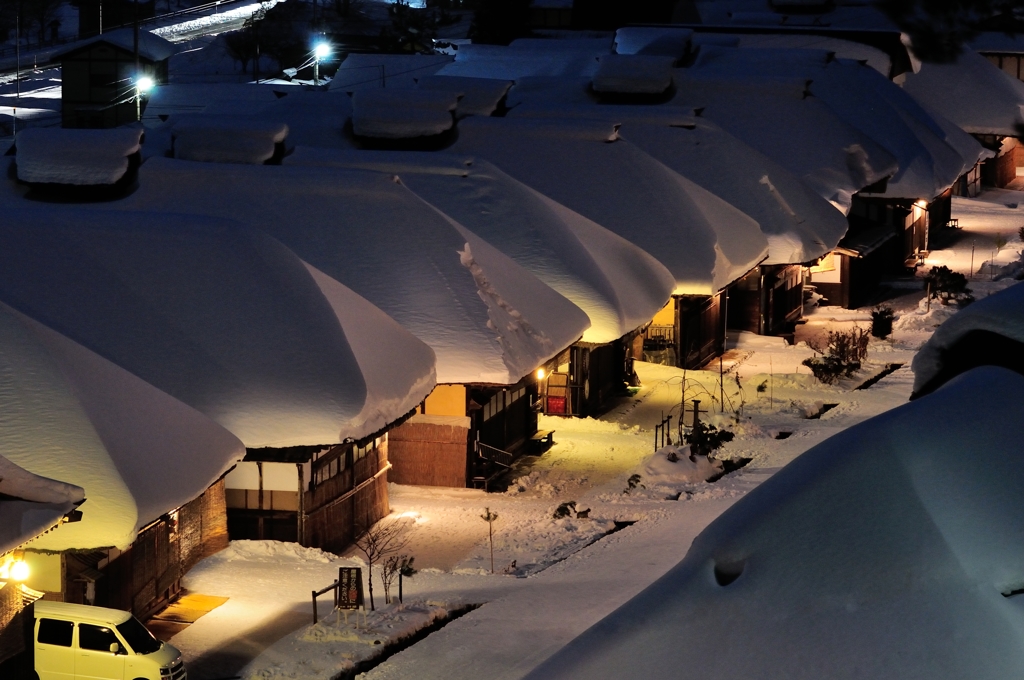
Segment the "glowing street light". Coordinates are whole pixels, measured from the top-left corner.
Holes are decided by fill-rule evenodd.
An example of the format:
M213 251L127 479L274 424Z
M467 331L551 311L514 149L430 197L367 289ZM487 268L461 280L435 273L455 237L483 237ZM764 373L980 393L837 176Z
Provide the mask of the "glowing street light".
M324 42L320 42L314 48L314 82L316 85L320 85L319 76L319 64L321 60L327 58L332 52L330 45Z
M23 560L15 560L11 566L10 571L10 575L11 579L18 582L22 582L28 579L30 572L28 564Z
M142 94L147 92L153 88L155 83L151 77L143 76L136 79L135 87L136 91L135 95L137 114L137 120L141 121L141 102Z

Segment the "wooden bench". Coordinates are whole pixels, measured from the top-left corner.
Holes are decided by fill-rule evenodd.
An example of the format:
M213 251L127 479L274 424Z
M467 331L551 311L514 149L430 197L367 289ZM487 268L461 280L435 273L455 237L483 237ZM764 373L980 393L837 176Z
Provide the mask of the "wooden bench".
M530 437L531 444L536 447L546 450L553 445L553 440L554 430L539 430Z

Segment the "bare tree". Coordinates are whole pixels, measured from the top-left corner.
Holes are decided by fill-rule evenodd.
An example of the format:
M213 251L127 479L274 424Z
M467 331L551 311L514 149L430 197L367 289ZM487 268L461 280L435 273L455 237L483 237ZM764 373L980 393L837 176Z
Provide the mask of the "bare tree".
M416 571L412 566L414 558L407 555L392 555L384 560L381 566L381 579L384 586L386 603L390 604L392 600L390 594L391 588L397 579L400 581L403 576L407 577L416 573ZM401 594L399 598L401 601Z
M382 520L372 526L355 541L355 545L363 554L367 560L369 592L371 610L375 610L375 606L373 594L373 565L391 556L396 555L405 548L409 540L407 535L408 525L394 520ZM386 599L389 586L385 583L385 589Z

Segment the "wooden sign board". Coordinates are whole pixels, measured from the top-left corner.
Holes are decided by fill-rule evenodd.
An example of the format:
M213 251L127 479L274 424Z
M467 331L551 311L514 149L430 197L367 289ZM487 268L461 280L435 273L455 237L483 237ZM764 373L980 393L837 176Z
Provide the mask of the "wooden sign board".
M364 599L361 568L355 567L340 567L338 581L338 599L337 606L341 609L356 610L364 606Z

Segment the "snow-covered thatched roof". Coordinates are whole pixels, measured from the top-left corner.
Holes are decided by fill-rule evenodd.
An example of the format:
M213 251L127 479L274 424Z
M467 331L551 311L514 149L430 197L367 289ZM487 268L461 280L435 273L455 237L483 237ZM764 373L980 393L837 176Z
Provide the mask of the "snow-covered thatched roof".
M135 34L133 28L129 27L105 32L85 40L72 43L49 56L52 61L61 61L61 57L97 43L106 43L134 53L135 45ZM176 46L167 40L147 30L140 30L138 34L138 42L139 56L149 61L158 62L170 58L177 50Z
M767 243L755 221L721 199L665 166L628 141L619 139L615 124L600 122L528 119L472 118L461 123L459 139L450 151L488 160L519 181L606 228L658 258L676 278L675 294L713 294L747 272L767 256Z
M83 520L63 526L32 541L31 547L43 550L85 549L115 546L123 548L132 541L138 528L196 497L245 454L240 441L208 418L59 332L6 305L0 304L0 406L4 415L0 429L3 457L31 474L48 478L37 498L56 505L54 510L43 512L49 522L69 502L81 499L69 483L84 490ZM77 300L82 299L64 286L70 281L55 271L43 272L44 280L31 283L51 287L51 294ZM13 255L36 264L39 253L26 248ZM8 253L12 242L4 237L4 251ZM34 230L46 228L38 223L25 226ZM3 269L10 273L7 257ZM124 335L131 329L117 328ZM72 283L82 287L81 278Z
M919 73L907 75L903 87L912 96L930 109L934 110L968 132L974 134L990 134L1016 137L1021 135L1020 125L1024 125L1024 83L1004 72L972 50L966 48L954 64L922 64Z
M848 211L853 194L896 173L898 166L896 158L873 139L843 120L819 98L806 96L807 80L775 80L737 75L725 77L696 68L675 70L675 79L678 92L675 103L692 107L703 107L702 114L741 140L760 151L799 177L820 195L844 211Z
M769 244L767 264L800 263L816 259L834 247L847 231L846 217L782 166L723 130L706 118L691 116L691 110L673 106L615 106L550 104L554 98L543 91L540 79L535 79L526 91L517 88L516 104L509 115L514 117L600 119L620 124L619 135L670 168L735 206L757 221ZM575 88L579 83L562 79L549 79L550 88Z
M427 76L419 79L417 84L419 89L452 92L461 95L456 110L456 116L461 117L468 115L491 115L498 107L512 85L512 81L496 79L449 76Z
M514 41L510 46L475 44L461 45L454 61L438 71L438 75L449 76L461 76L507 80L516 80L528 76L542 76L575 75L592 77L598 69L598 57L611 53L611 40L594 40L524 39Z
M649 322L667 301L675 285L674 277L654 257L599 225L531 189L484 160L428 153L347 151L300 148L285 161L289 164L360 168L393 174L417 195L488 242L587 313L591 323L581 339L595 343L608 343Z
M690 29L667 26L661 27L628 26L618 29L615 34L614 47L616 54L666 56L681 59L689 50L690 42L694 32Z
M56 526L66 514L85 499L84 490L78 486L33 474L0 456L0 556ZM14 434L0 427L0 439L9 439Z
M950 187L960 175L964 166L964 159L944 141L945 133L919 105L901 89L875 70L849 60L832 60L828 51L809 49L746 49L707 47L702 50L693 70L727 76L735 72L766 78L804 77L810 80L809 93L822 101L839 117L881 145L897 159L899 168L882 193L888 197L931 200Z
M639 55L628 55L610 54L599 57L599 65L592 81L592 86L595 92L621 94L659 94L667 91L672 86L672 68L675 61L674 57Z
M99 129L72 129L32 127L19 133L16 142L17 154L16 158L18 179L30 183L50 183L76 185L111 185L121 179L129 168L129 156L139 151L142 130L137 128Z
M282 122L243 116L205 115L189 115L180 118L173 124L174 154L176 158L193 161L259 164L273 158L277 144L284 141L288 134L288 125Z
M531 680L644 678L648 680L734 680L742 678L917 680L1002 680L1016 676L1024 665L1024 610L1019 595L1024 579L1024 519L1019 502L1024 493L1024 400L1007 397L1024 392L1024 376L1002 368L982 367L963 374L933 394L849 428L804 453L726 510L695 539L684 560L624 605L571 642L526 677Z
M336 282L320 281L296 255L264 233L231 222L184 215L202 201L201 193L182 195L157 182L148 185L169 199L152 204L160 213L131 212L125 202L101 205L118 208L117 212L82 206L71 209L48 208L28 203L6 213L0 228L0 300L63 334L219 423L250 447L332 444L373 433L411 410L434 387L433 356L428 348ZM225 215L245 214L227 183L209 185ZM198 167L260 167L193 163ZM269 201L275 193L263 187Z
M329 86L331 91L346 92L397 87L401 86L410 87L419 79L433 74L446 65L453 61L453 57L447 55L397 54L372 54L354 53L348 55L341 63Z
M427 204L392 176L322 167L220 165L153 159L143 165L141 188L121 205L140 210L177 210L197 215L229 217L273 235L310 266L369 300L435 351L438 382L512 384L579 338L590 324L584 312L474 234Z
M913 369L915 374L914 393L918 395L933 391L961 372L976 365L991 364L1006 366L1024 367L1024 357L1021 352L1024 341L1024 285L1018 283L1004 290L976 301L947 319L914 356Z
M299 87L290 88L238 83L174 83L158 85L148 93L146 106L142 116L142 122L147 127L157 127L173 116L202 113L212 108L222 112L226 109L244 108L250 110L275 101L278 97L274 90L280 92L301 91Z
M400 89L357 90L352 97L352 127L355 135L375 138L398 139L438 135L451 129L454 125L454 114L459 98L458 93L444 90Z

